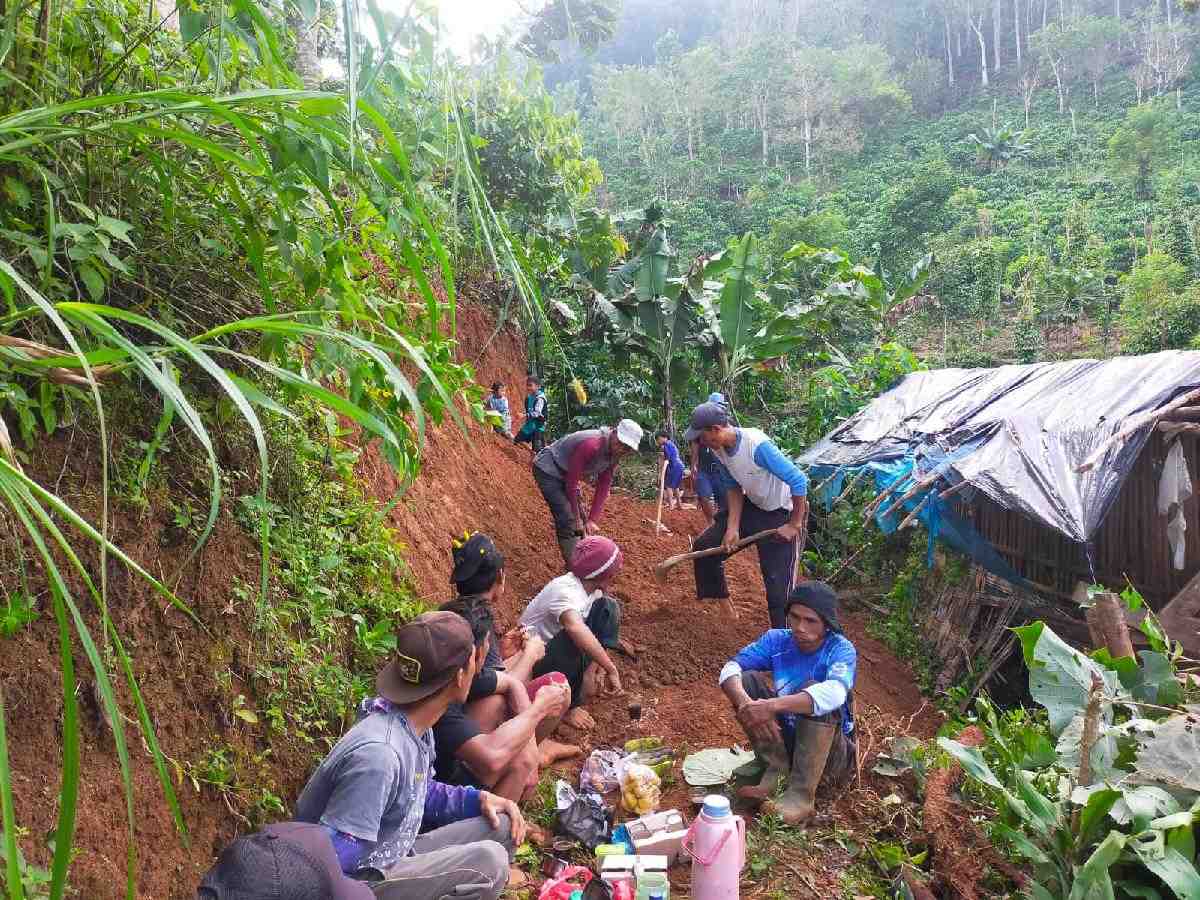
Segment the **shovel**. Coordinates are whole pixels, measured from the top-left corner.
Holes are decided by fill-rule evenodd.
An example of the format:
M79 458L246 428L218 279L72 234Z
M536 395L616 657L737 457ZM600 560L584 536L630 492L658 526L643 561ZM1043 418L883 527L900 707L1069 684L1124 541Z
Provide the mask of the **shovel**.
M683 553L670 557L657 565L654 570L654 576L659 585L666 585L668 572L680 563L700 558L725 554L726 550L722 545L708 549ZM777 534L779 529L773 528L740 539L734 544L730 555L762 540Z

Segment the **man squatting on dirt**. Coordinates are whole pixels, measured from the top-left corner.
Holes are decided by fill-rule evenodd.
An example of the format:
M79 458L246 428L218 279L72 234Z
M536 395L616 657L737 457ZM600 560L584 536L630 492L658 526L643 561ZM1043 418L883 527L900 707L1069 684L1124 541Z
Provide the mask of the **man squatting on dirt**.
M538 768L583 752L577 747L560 744L549 739L572 700L567 676L554 670L534 679L533 669L546 656L546 644L538 634L516 627L500 638L495 632L492 607L503 597L505 586L505 559L488 534L466 533L453 542L451 580L458 596L440 608L463 617L472 628L477 648L487 645L485 660L475 675L465 704L453 702L433 727L437 756L434 767L436 777L443 782L485 788L516 802L537 784Z
M642 426L630 419L622 419L615 428L607 427L579 431L563 436L537 453L533 462L533 475L553 517L558 542L564 562L569 568L576 543L584 534L595 535L600 532L599 521L610 489L615 468L623 457L637 450L643 435ZM595 490L586 521L582 513L579 484L582 478L594 482Z
M757 549L772 628L784 628L787 599L794 584L797 556L803 547L808 516L807 477L758 429L733 427L728 410L720 404L708 402L695 407L685 438L712 450L719 464L715 470L718 491L725 491L728 507L718 512L713 523L693 541L693 551L723 546L727 551L742 537L777 527L778 536L758 542ZM725 555L695 559L694 566L698 599L729 599L724 567Z
M756 753L754 772L765 766L759 781L739 789L739 797L759 803L773 796L783 778L787 790L771 805L787 825L801 824L813 815L818 784L837 785L851 773L856 757L852 694L856 673L856 648L841 632L836 594L828 584L814 581L801 584L788 597L786 612L787 628L771 629L725 664L718 679ZM739 777L752 773L739 770Z

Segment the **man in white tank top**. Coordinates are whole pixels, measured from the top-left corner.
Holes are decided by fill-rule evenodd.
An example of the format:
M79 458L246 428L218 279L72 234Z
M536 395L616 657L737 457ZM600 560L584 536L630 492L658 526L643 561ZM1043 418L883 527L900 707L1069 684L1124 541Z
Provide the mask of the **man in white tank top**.
M757 549L772 628L785 628L787 598L794 585L797 554L802 551L806 536L808 509L806 475L759 429L734 427L726 407L715 403L705 403L695 408L685 440L697 440L717 456L716 489L725 492L728 507L717 514L715 521L692 543L695 551L721 546L729 548L743 537L775 527L779 534L758 543ZM723 555L694 560L698 599L729 599Z

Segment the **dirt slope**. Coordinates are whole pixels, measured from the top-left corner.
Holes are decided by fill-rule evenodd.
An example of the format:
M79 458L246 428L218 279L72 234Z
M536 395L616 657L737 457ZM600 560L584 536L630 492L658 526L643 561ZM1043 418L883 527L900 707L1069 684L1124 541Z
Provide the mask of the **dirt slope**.
M235 581L254 582L258 561L255 543L224 513L214 537L177 586L205 624L200 630L160 604L143 585L110 560L111 614L129 645L164 752L174 761L198 760L209 746L229 746L268 774L291 805L308 774L310 748L285 740L266 743L265 735L232 719L221 677L243 691L246 661L255 650L246 607L233 599ZM676 569L667 588L657 587L650 571L658 560L687 547L687 533L699 528L698 512L667 514L674 535L656 539L645 519L654 513L649 505L616 492L602 524L625 549L627 566L614 591L625 605L625 635L643 650L638 661L617 658L627 687L646 701L643 729L681 747L728 744L740 736L714 682L722 662L766 627L765 607L753 552L731 562L731 580L741 617L730 623L713 607L695 603L690 568ZM524 601L561 570L550 519L530 475L530 453L474 425L467 436L449 423L431 431L424 472L390 514L420 594L433 603L448 597L449 536L466 528L488 530L509 558L510 588L500 611L505 626L515 621ZM22 843L28 857L43 866L49 858L43 839L55 825L61 745L61 694L53 617L47 613L2 646L0 673L14 775L17 819L28 832ZM176 836L145 749L134 739L138 896L147 900L191 900L200 873L244 823L218 794L180 779L180 797L191 840L185 847ZM111 735L96 702L94 681L76 646L76 662L83 684L83 783L71 884L80 898L113 900L124 895L125 811ZM927 735L938 723L917 692L908 669L862 632L861 623L850 617L848 630L860 649L859 720L865 749L877 750L884 735L901 729ZM524 340L510 329L496 334L489 314L465 305L459 315L461 358L473 362L481 382L506 381L512 407L520 409L525 369ZM30 473L61 490L85 516L98 517L98 478L86 436L60 433L40 447ZM153 572L176 572L189 547L173 536L169 511L136 514L116 509L112 539ZM585 743L608 744L631 736L624 702L596 713L601 725ZM363 481L382 502L395 496L396 479L376 455L367 451L359 468ZM852 792L838 801L833 815L850 825L866 794ZM132 735L133 706L119 687ZM89 607L84 614L98 635L96 612ZM814 869L813 882L827 883Z
M637 661L615 654L626 689L644 700L643 720L631 727L624 699L592 711L600 725L591 735L567 734L585 747L614 745L640 734L654 734L678 749L728 745L744 739L715 680L723 662L769 627L765 599L754 551L744 552L729 562L729 579L739 617L731 622L715 604L697 603L691 566L676 567L665 587L656 584L651 570L662 558L688 550L688 538L703 527L699 511L667 512L664 517L673 534L654 537L654 506L617 490L611 495L601 525L625 552L625 567L613 590L623 605L623 634L640 650ZM551 520L530 472L532 452L478 428L468 438L455 429L441 428L432 436L425 470L392 513L392 525L410 549L408 558L421 594L432 603L449 597L450 536L466 529L488 531L507 557L508 590L497 611L503 628L515 623L526 601L562 569ZM866 632L863 618L846 614L847 633L857 646L860 659L856 692L857 716L866 772L860 784L837 799L826 818L845 828L868 827L861 815L894 789L890 785L873 783L868 764L887 736L906 733L928 738L942 721L921 696L910 668ZM480 381L505 380L513 408L519 407L524 366L523 346L516 335L506 334L491 345L477 367ZM369 456L364 463L364 477L387 499L395 487L384 467ZM824 897L838 892L836 870L816 865L805 876ZM467 346L488 328L474 313L459 319ZM681 789L670 796L673 803L685 800Z

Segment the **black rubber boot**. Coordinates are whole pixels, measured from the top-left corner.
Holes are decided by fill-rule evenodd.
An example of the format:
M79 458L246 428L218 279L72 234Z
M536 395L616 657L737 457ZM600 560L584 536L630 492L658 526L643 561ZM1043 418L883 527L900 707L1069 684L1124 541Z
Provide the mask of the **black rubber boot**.
M558 542L563 558L565 565L569 570L571 559L579 539L576 535L569 538L558 538Z
M787 788L783 795L771 804L770 811L777 813L787 825L798 825L810 819L815 810L815 794L825 769L834 738L836 725L798 716L796 723L795 745L792 757L792 766Z

